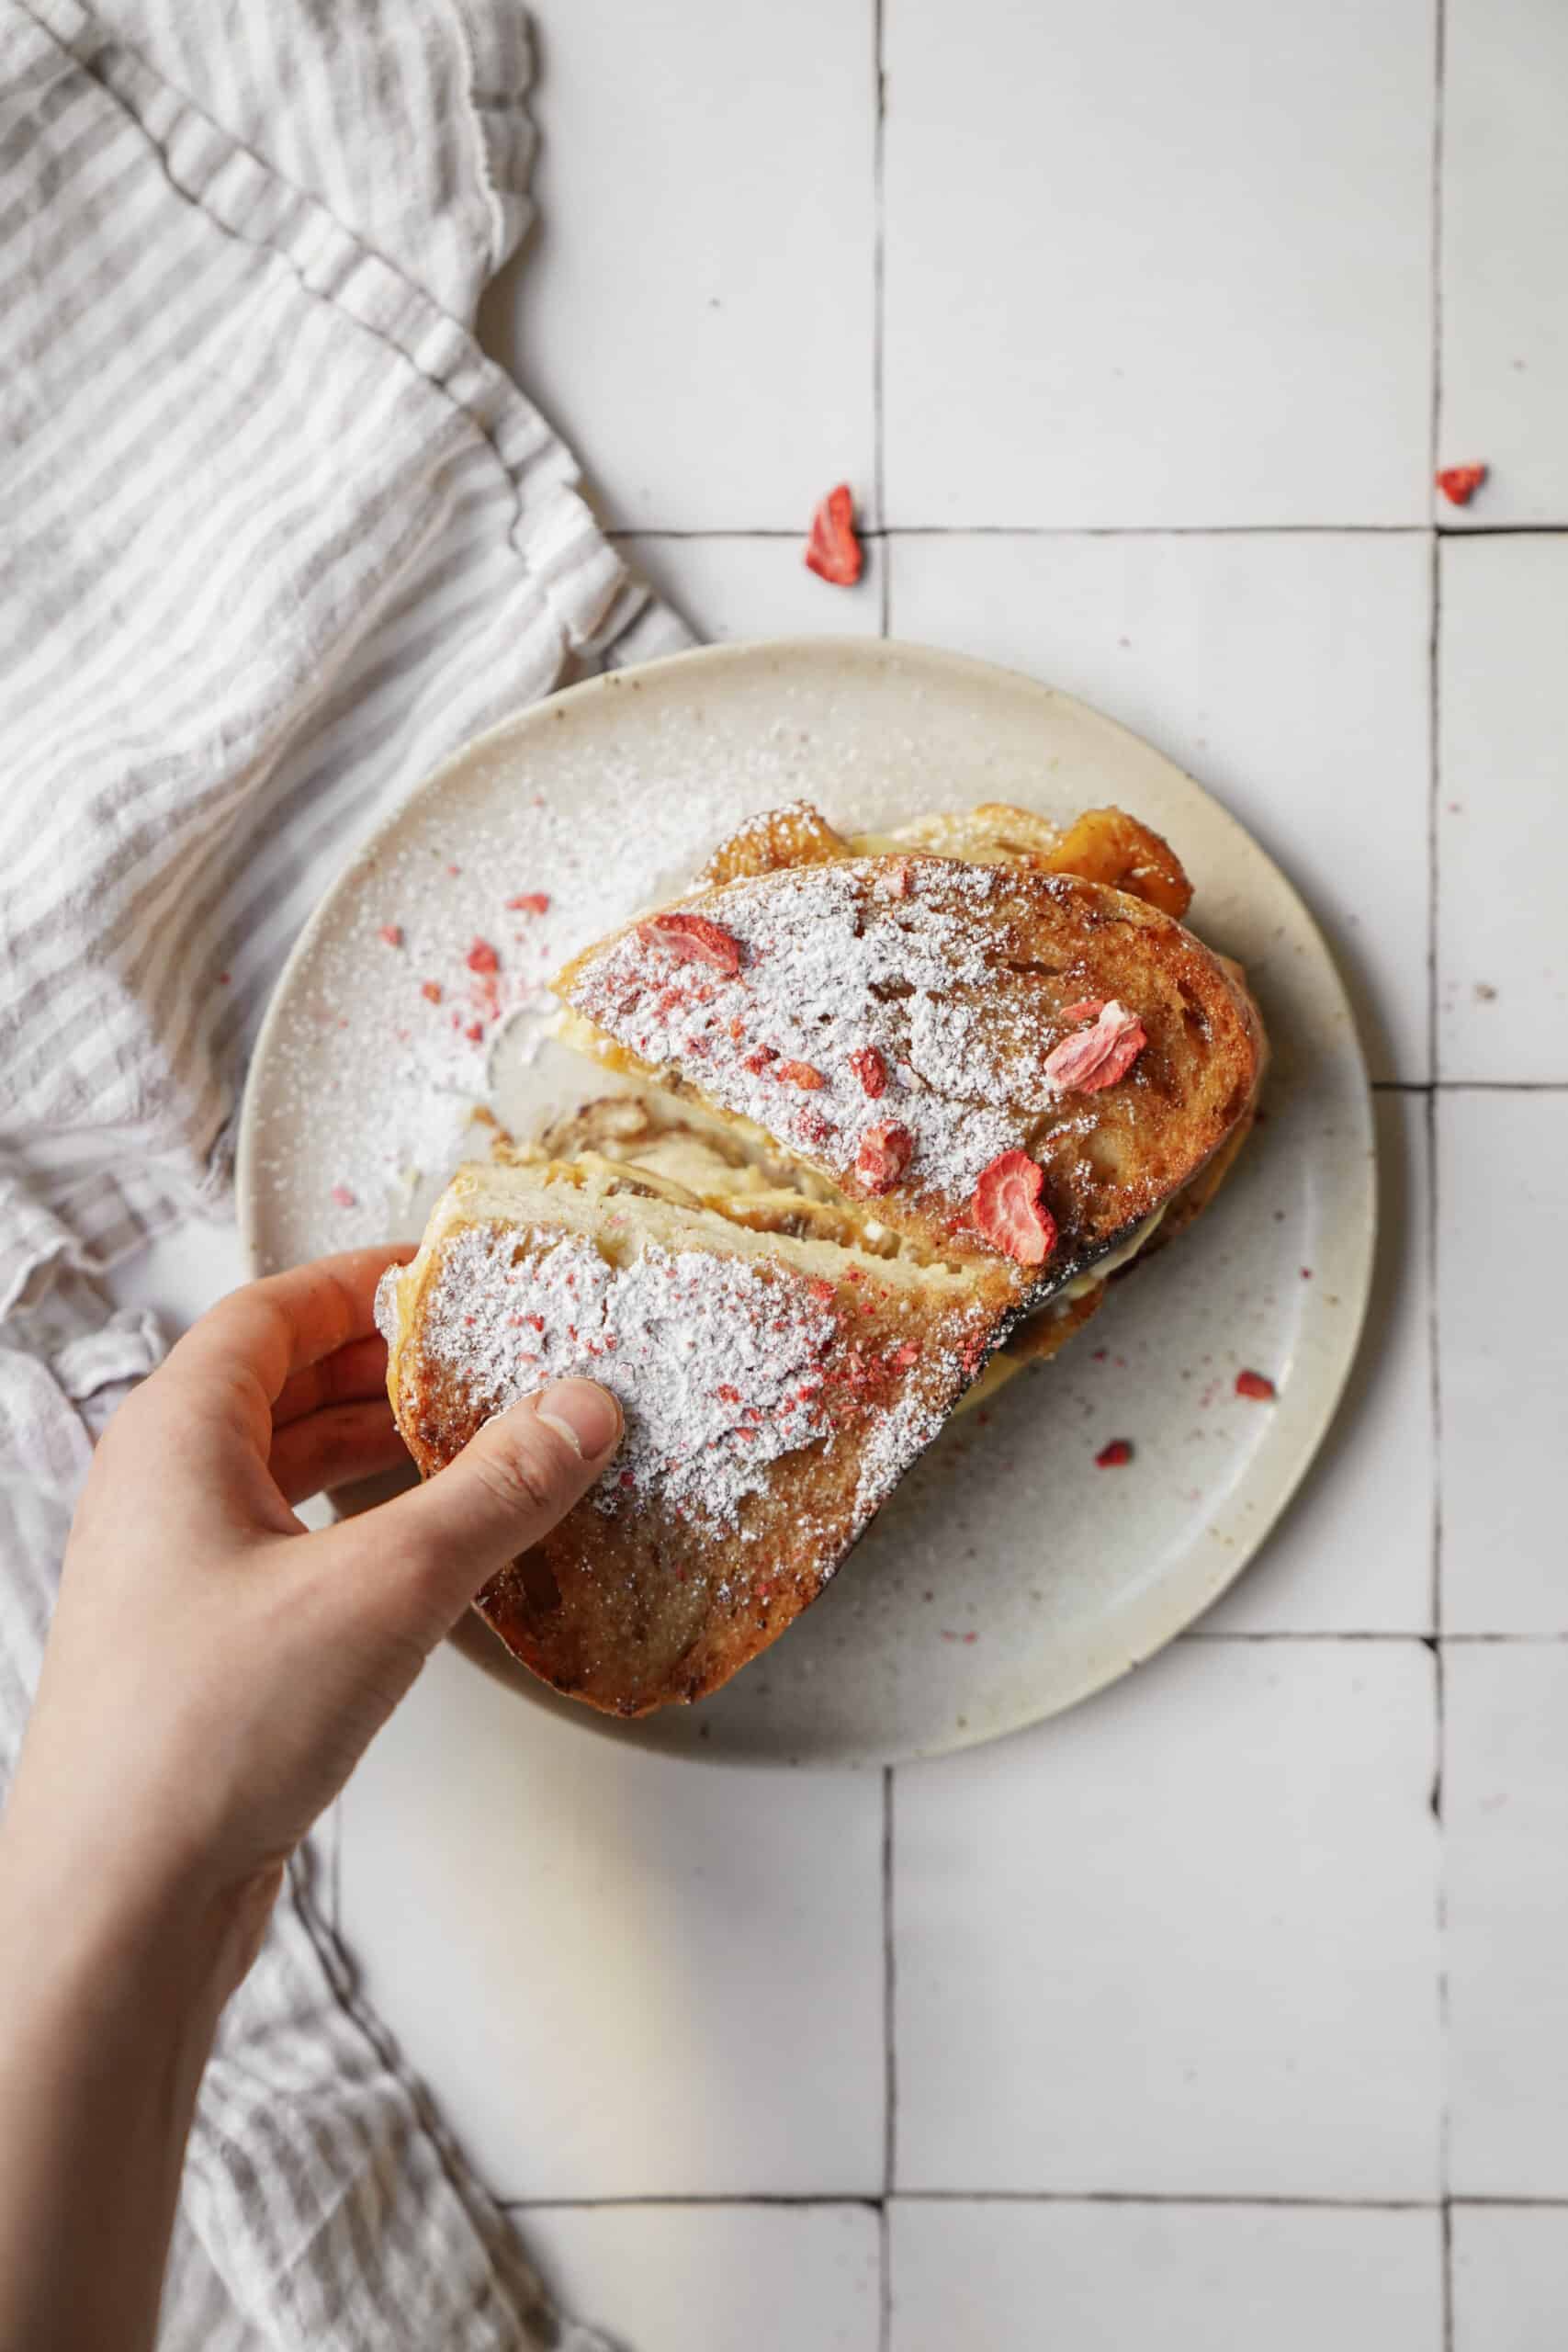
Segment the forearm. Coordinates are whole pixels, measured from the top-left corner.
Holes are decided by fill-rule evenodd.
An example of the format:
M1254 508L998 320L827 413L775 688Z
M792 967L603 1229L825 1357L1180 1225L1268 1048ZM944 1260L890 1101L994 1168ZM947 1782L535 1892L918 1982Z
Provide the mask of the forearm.
M223 1941L192 1906L167 1900L132 1907L88 1889L75 1892L0 1828L0 2348L49 2346L51 2352L140 2352L152 2343L185 2147L201 2075L227 1984Z

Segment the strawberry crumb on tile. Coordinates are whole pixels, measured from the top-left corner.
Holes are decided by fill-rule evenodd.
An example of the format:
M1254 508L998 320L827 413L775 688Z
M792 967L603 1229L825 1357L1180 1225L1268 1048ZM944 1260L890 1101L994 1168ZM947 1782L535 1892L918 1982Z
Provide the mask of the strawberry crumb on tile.
M1122 1466L1134 1458L1134 1446L1128 1439L1119 1438L1110 1442L1098 1452L1095 1457L1096 1466L1103 1467Z
M469 972L480 975L497 974L500 967L500 958L497 951L491 944L481 938L476 938L470 945L465 960Z
M855 530L852 494L847 483L835 486L818 504L811 519L805 560L807 567L831 585L853 585L861 579L864 555Z
M548 911L551 902L549 893L538 891L531 891L519 894L509 899L504 902L508 910L536 915L542 915Z
M1487 480L1488 469L1484 463L1469 463L1438 469L1434 482L1450 503L1460 506L1467 506L1477 491Z
M341 1208L352 1208L357 1205L357 1195L345 1184L339 1182L333 1184L331 1189L331 1197L334 1204Z
M434 979L427 978L422 984L421 992L423 997L432 1004L441 1004L444 992L441 983Z
M404 934L401 925L394 923L386 923L379 927L378 935L382 942L391 948L400 948L403 944Z
M1235 1383L1235 1391L1237 1396L1257 1401L1274 1401L1277 1396L1276 1385L1272 1380L1254 1370L1245 1369L1237 1373Z

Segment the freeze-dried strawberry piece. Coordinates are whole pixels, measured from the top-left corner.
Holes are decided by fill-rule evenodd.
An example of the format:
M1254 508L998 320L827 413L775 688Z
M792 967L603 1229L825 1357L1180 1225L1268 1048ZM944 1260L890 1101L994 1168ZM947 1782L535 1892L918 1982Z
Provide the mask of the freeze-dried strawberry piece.
M479 1043L482 1041L484 1033L482 1023L477 1020L465 1026L463 1033L466 1039L472 1043Z
M807 1284L809 1295L816 1300L824 1304L832 1302L836 1295L834 1285L824 1278L812 1278ZM815 1393L815 1389L804 1387L798 1393L803 1398Z
M855 1173L863 1191L876 1195L890 1190L907 1170L913 1156L914 1139L909 1130L897 1122L881 1122L869 1126L862 1136L855 1164Z
M812 1065L798 1060L782 1059L774 1062L772 1074L777 1080L809 1091L816 1091L824 1087L826 1082L824 1074Z
M476 938L468 952L466 962L468 969L477 974L493 974L499 970L500 960L496 948L483 939Z
M432 979L427 979L422 983L421 993L425 1000L434 1004L439 1004L444 997L441 983Z
M905 858L898 858L892 861L876 877L873 887L880 896L900 899L908 896L912 886L912 869L910 861Z
M901 1343L891 1351L888 1361L892 1368L901 1371L909 1369L919 1358L921 1351L919 1343L913 1340L908 1340Z
M1243 1370L1237 1373L1235 1385L1235 1393L1240 1396L1257 1401L1274 1401L1278 1393L1273 1381L1253 1370Z
M1482 486L1487 478L1488 469L1484 463L1472 463L1438 469L1435 477L1436 484L1451 503L1461 506L1468 505L1476 490Z
M333 1184L331 1190L331 1197L334 1204L343 1208L350 1208L357 1205L357 1195L347 1186L340 1182Z
M1104 1008L1104 1000L1085 999L1062 1009L1060 1018L1066 1021L1096 1020Z
M1110 1442L1098 1453L1095 1458L1097 1467L1122 1466L1133 1458L1134 1449L1129 1440L1117 1439Z
M812 516L805 561L808 568L831 584L852 585L861 578L864 556L854 529L852 494L847 485L841 484L832 489L818 505Z
M379 927L378 935L382 942L390 947L397 948L402 946L404 934L401 926L394 923L388 923Z
M547 911L551 902L549 895L543 892L534 891L520 894L510 899L505 902L508 910L525 912L530 914L542 915Z
M772 1063L778 1059L777 1049L764 1045L756 1047L743 1057L742 1066L753 1074L759 1075Z
M886 1091L887 1081L886 1065L881 1053L874 1045L855 1050L850 1057L851 1064L865 1094L874 1099L878 1098Z
M1094 1027L1061 1041L1045 1058L1044 1077L1061 1091L1094 1091L1103 1090L1122 1080L1148 1041L1140 1019L1113 999L1100 1006Z
M1042 1168L1019 1149L1001 1154L981 1174L972 1199L972 1217L984 1238L1023 1265L1040 1265L1052 1254L1057 1240L1055 1220L1040 1202L1044 1179Z
M637 936L648 944L660 947L682 959L701 962L729 977L739 971L741 956L740 943L718 924L699 914L671 911L651 917L637 924Z

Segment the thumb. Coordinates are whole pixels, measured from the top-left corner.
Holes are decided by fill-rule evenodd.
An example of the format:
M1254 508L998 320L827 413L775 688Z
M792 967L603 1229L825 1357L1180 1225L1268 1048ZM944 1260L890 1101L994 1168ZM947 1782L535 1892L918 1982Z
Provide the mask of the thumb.
M389 1599L394 1585L427 1649L443 1636L491 1575L547 1533L593 1484L620 1441L624 1424L620 1407L609 1391L588 1380L573 1378L556 1384L487 1422L455 1458L424 1484L347 1525L366 1538L374 1531L378 1585Z

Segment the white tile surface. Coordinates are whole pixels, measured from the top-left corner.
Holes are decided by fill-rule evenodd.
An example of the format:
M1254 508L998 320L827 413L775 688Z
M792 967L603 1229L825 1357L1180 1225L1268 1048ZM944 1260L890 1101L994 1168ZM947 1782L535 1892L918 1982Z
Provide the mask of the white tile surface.
M638 572L663 594L705 642L795 635L875 636L880 623L882 543L867 543L862 580L851 589L827 583L809 571L804 563L805 534L799 537L629 536L621 541L622 551Z
M786 17L760 0L541 0L534 13L542 63L534 108L547 133L534 177L541 225L486 302L485 342L569 435L614 526L805 528L818 498L840 479L868 501L874 474L874 46L870 6L836 0L794 0Z
M1568 1093L1457 1091L1438 1097L1439 1340L1441 1372L1442 1617L1449 1632L1568 1633L1568 1553L1563 1533L1562 1472L1568 1381L1568 1267L1557 1240L1568 1221Z
M1444 1808L1446 1822L1451 2181L1458 2196L1568 2198L1568 1647L1561 1644L1450 1644L1446 1649Z
M1486 461L1491 477L1467 510L1437 503L1445 526L1460 530L1511 522L1568 521L1568 321L1562 300L1562 254L1568 240L1568 144L1562 137L1563 97L1568 86L1568 13L1551 0L1446 0L1442 214L1442 379L1439 462Z
M1438 2186L1437 1828L1427 1807L1435 1763L1434 1661L1419 1644L1182 1644L1100 1699L1042 1731L897 1776L895 1816L897 2066L897 2183L899 2188L1417 2199Z
M891 2208L892 2352L1442 2352L1441 2244L1437 2212L1233 2208L1130 2203L926 2203L899 2200Z
M881 2261L878 2216L867 2206L666 2206L526 2209L516 2217L526 2245L562 2310L605 2331L629 2352L879 2352Z
M891 630L897 636L954 647L1031 673L1098 706L1145 736L1211 787L1287 868L1325 928L1357 1001L1374 1077L1427 1077L1430 550L1422 536L1264 535L1233 536L924 536L896 540L890 550Z
M1435 1472L1431 1406L1428 1120L1427 1097L1404 1092L1376 1097L1381 1238L1362 1345L1335 1424L1283 1521L1237 1585L1201 1623L1198 1632L1427 1632L1433 1618L1433 1489Z
M888 519L897 524L1069 526L1421 521L1428 509L1430 376L1430 192L1434 36L1431 0L1258 12L1245 0L1213 0L1201 9L969 0L958 37L950 13L923 0L886 0L886 445Z
M342 1863L343 1924L373 1996L498 2192L534 2199L879 2192L883 2177L882 1792L878 1775L742 1772L657 1758L549 1715L449 1650L438 1657L355 1775L344 1804Z
M1438 844L1439 1070L1446 1079L1568 1081L1568 936L1563 925L1563 874L1568 868L1568 663L1563 662L1564 613L1568 608L1568 536L1528 534L1444 543L1441 551Z
M1461 2206L1453 2212L1453 2352L1562 2352L1568 2336L1568 2210Z

